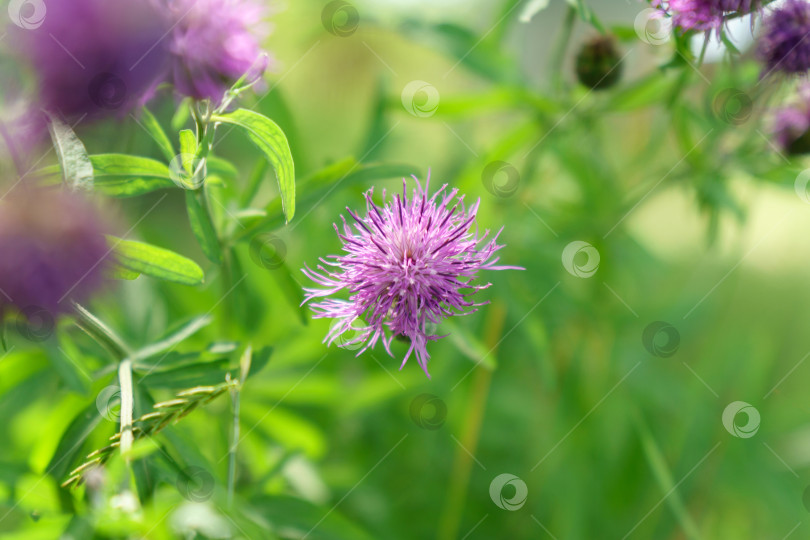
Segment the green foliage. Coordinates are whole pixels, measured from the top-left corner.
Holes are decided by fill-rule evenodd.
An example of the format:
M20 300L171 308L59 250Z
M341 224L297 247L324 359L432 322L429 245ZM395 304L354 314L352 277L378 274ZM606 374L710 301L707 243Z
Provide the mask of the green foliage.
M810 167L807 156L784 155L772 144L771 111L794 95L795 83L761 78L761 65L726 31L719 32L725 57L709 65L697 33L674 31L666 43L647 43L638 32L638 7L583 0L560 2L508 0L436 16L363 3L357 34L340 37L321 26L324 6L292 3L268 45L284 65L269 89L249 92L241 79L220 105L161 95L134 116L71 126L53 116L47 120L55 150L29 177L55 188L84 189L119 218L128 234L107 238L115 263L105 270L113 284L86 305L76 305L37 340L14 312L5 314L0 358L0 538L441 538L779 538L806 535L806 416L804 412L807 305L804 195L798 182ZM478 228L500 233L502 264L525 266L525 271L482 272L471 284L493 283L473 297L479 311L442 322L430 343L432 379L428 382L412 360L399 369L410 343L395 340L389 353L322 343L332 321L316 319L303 303L309 281L299 270L341 250L333 229L348 208L363 211L365 191L400 193L403 177L425 179L430 169L432 190L446 183L478 206ZM616 86L596 92L577 84L572 59L594 33L613 35L622 46L622 73ZM749 401L763 417L760 430L750 439L735 436L721 420L727 404ZM493 480L506 472L526 483L529 497L519 509L503 508L490 493ZM440 97L437 107L421 116L403 106L403 87L424 78ZM601 257L591 278L573 273L561 254L575 241L586 241ZM662 321L674 328L679 340L669 357L647 341L650 325Z

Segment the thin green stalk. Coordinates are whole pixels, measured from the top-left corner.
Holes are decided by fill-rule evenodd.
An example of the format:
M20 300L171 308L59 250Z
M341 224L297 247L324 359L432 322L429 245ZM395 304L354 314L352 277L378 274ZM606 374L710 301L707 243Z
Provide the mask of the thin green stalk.
M241 389L248 377L252 362L252 345L249 344L240 358L240 373L239 384L231 387L231 394L233 410L233 423L232 440L229 449L228 480L227 489L229 506L233 503L234 490L236 473L236 464L237 450L240 439L240 403Z
M563 71L565 56L575 22L577 13L576 8L569 5L561 28L561 32L553 50L551 66L552 80L553 90L558 93L562 93L563 89Z
M73 305L76 316L75 323L100 345L108 350L119 361L118 370L118 377L121 399L120 422L120 449L122 454L126 454L132 446L133 440L132 428L134 408L134 396L132 372L132 352L128 345L107 325L80 304L74 302Z
M465 500L470 478L474 455L477 448L492 376L492 369L478 365L474 376L473 389L459 445L457 449L450 481L448 499L440 521L437 536L438 540L455 540L458 536L458 531L463 513ZM494 349L499 341L502 332L506 311L502 303L494 303L490 307L485 325L487 332L485 339L486 346L493 354L497 354Z
M229 449L228 478L227 488L228 500L229 505L233 504L236 469L237 448L240 438L240 424L239 420L240 414L240 393L238 388L234 388L231 392L233 411L233 423L232 440Z
M132 375L132 362L130 358L126 358L119 363L118 374L121 401L120 416L120 449L122 454L126 456L132 446L133 440L132 426L133 422L134 402L134 397Z

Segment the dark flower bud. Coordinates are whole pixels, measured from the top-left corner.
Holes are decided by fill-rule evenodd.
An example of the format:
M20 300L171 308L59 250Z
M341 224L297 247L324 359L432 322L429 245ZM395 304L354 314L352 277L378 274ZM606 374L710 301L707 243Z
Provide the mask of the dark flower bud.
M591 89L598 90L610 88L617 83L621 76L621 59L614 40L611 36L604 36L600 35L585 43L577 56L575 66L577 77L581 83Z

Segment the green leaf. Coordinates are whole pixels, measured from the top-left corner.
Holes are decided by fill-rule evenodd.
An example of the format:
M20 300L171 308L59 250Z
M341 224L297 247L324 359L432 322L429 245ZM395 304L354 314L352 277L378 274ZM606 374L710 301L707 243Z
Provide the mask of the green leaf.
M519 18L520 22L526 23L530 22L533 17L542 10L546 9L549 4L549 0L529 0L521 11Z
M605 31L604 27L591 8L582 0L567 0L567 3L576 9L581 19L601 32Z
M145 243L121 239L113 236L107 236L108 240L115 253L118 263L130 270L168 281L189 285L198 285L204 281L204 272L195 262L174 252Z
M171 120L170 125L174 131L178 131L185 125L186 125L191 115L191 109L193 101L191 98L184 98L178 106Z
M95 175L95 188L109 196L118 197L128 197L137 196L157 190L177 187L171 176L167 165L158 161L147 158L122 154L100 154L90 156Z
M61 482L70 470L77 457L81 454L84 442L102 418L94 402L76 416L62 435L47 469L51 476Z
M215 156L209 155L206 159L208 174L218 176L224 179L233 180L239 176L239 171L232 163L224 159ZM263 164L267 162L262 159Z
M238 369L230 368L230 360L226 358L221 358L213 361L197 362L166 370L150 370L139 382L149 388L184 389L196 386L206 386L219 384L225 381L226 375L230 373L232 377L238 377Z
M169 138L155 117L147 108L143 108L141 112L141 121L143 126L156 143L160 149L167 161L171 161L175 157L176 153Z
M625 112L635 110L661 102L673 85L675 81L674 77L663 76L658 72L633 84L620 89L613 95L607 108L610 112Z
M282 130L270 119L260 114L244 109L239 109L230 113L212 116L212 121L233 124L245 129L250 139L265 155L275 170L282 202L282 209L287 223L291 220L295 212L295 175L294 164L289 144Z
M483 342L474 334L461 325L449 319L442 322L442 327L448 331L450 340L454 343L460 352L475 363L476 365L480 364L484 367L490 370L494 370L497 364L496 355L485 346Z
M183 167L187 174L192 174L194 167L194 163L198 148L196 137L192 131L188 129L180 130L179 136L180 146L180 153Z
M109 351L116 360L121 360L129 355L129 348L114 330L78 303L73 302L76 318L75 322L77 326L87 334L95 341L104 348Z
M52 115L49 115L49 129L61 168L64 182L73 189L84 189L89 190L93 188L94 168L88 156L86 149L71 127Z
M263 495L251 501L258 513L270 523L274 532L290 537L304 537L314 540L358 540L371 539L370 535L333 509L317 506L305 500L282 495Z
M108 279L129 280L129 281L137 279L141 273L133 271L118 264L111 264L106 270L106 276Z
M210 215L207 208L207 202L204 189L198 190L186 190L186 205L189 221L192 231L200 245L203 252L207 258L216 264L221 264L222 260L222 254L219 240Z
M186 339L194 334L201 329L208 325L213 321L213 317L208 314L196 317L157 341L138 350L132 356L133 361L138 361L147 359L155 356L165 351L172 349Z
M346 158L327 167L309 176L300 182L302 186L306 186L306 196L300 200L300 206L304 207L313 206L340 187L345 187L384 179L408 177L413 174L418 176L420 171L417 167L399 164L360 164L353 158ZM267 207L267 217L255 223L251 226L239 232L238 239L250 238L259 230L267 230L276 228L284 224L278 216L279 202L275 199Z

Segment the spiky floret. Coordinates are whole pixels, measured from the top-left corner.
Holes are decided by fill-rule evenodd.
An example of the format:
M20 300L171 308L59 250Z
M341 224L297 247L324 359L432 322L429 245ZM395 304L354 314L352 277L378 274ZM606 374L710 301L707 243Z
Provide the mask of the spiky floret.
M500 259L494 254L504 246L496 244L500 231L492 237L488 229L479 237L477 229L473 230L480 199L467 208L457 189L449 189L446 184L428 198L429 174L424 189L415 176L416 186L408 197L407 183L403 178L403 191L380 207L372 201L373 189L366 192L366 214L362 217L347 207L352 225L341 215L342 227L333 226L343 245L344 254L321 258L315 270L305 267L302 271L322 288L306 288L305 303L318 298L324 299L310 304L316 317L337 319L324 341L330 344L347 332L357 333L343 345L360 345L359 354L381 341L389 355L393 356L390 346L395 337L410 339L410 346L401 364L401 370L412 353L429 378L427 342L445 337L432 335L430 328L449 316L472 313L487 302L474 303L469 297L492 284L472 284L480 270L522 269L517 267L495 265ZM344 291L348 293L348 300L330 297ZM368 324L359 328L354 324L362 318ZM382 200L387 200L383 189Z
M674 26L683 30L689 30L706 31L715 30L719 32L722 27L729 17L743 15L754 12L761 8L762 4L761 0L652 0L652 5L661 9L672 17L672 21Z

